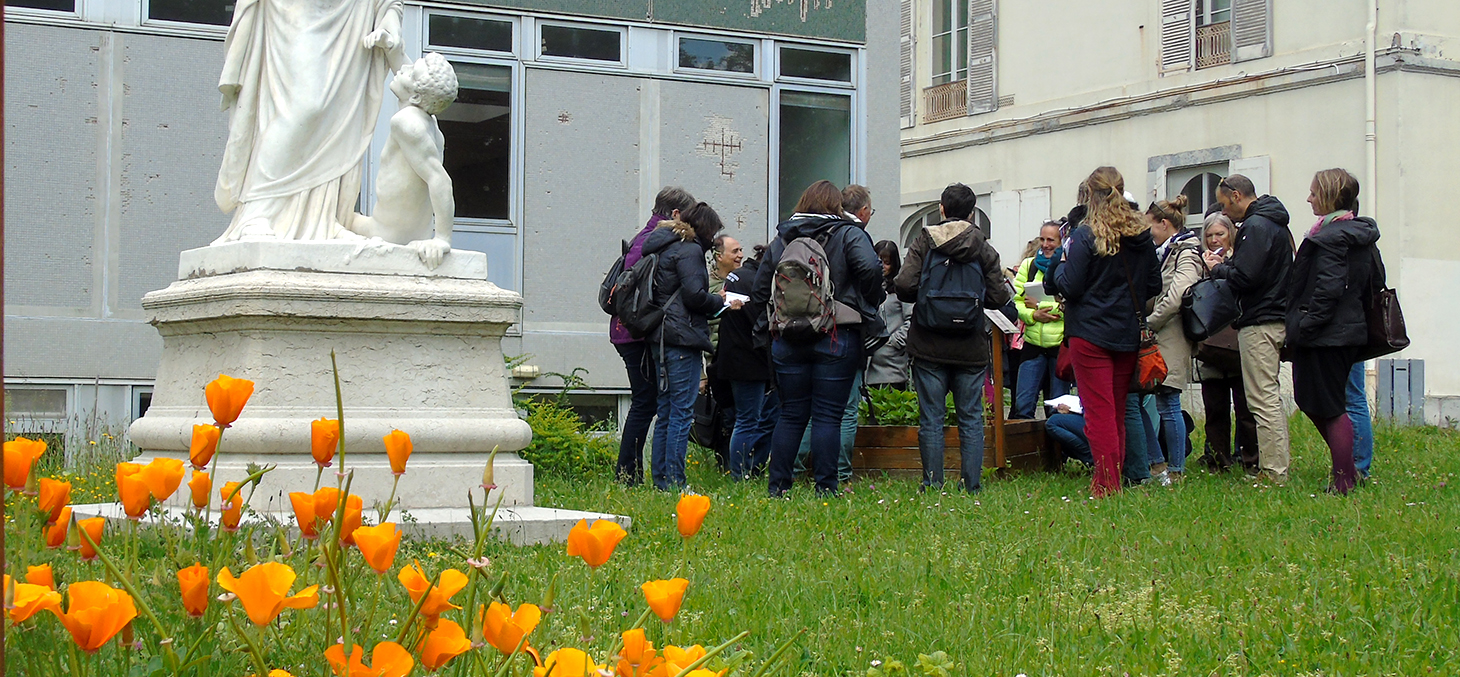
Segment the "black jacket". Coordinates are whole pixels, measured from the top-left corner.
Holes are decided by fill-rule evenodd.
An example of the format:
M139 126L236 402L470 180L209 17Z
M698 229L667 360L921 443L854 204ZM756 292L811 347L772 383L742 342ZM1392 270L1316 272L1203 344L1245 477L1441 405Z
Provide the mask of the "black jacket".
M1232 326L1236 328L1285 321L1287 311L1288 279L1293 259L1293 239L1289 229L1289 215L1280 200L1265 194L1249 206L1234 243L1232 257L1211 270L1212 277L1227 279L1242 311Z
M772 376L768 351L763 346L757 347L754 340L755 319L764 315L764 307L756 305L753 301L745 304L738 310L727 309L722 312L719 328L719 341L714 363L716 378L732 381L770 381ZM729 274L726 279L725 290L750 296L760 262L752 257L744 261L741 267Z
M1288 346L1306 348L1360 346L1367 345L1365 303L1375 285L1383 283L1382 274L1374 264L1375 244L1381 235L1373 219L1362 217L1357 219L1331 222L1316 234L1305 239L1299 248L1289 280L1286 322Z
M963 220L947 220L935 226L925 226L911 244L894 282L898 298L907 303L917 303L925 256L934 249L961 263L977 260L983 272L985 288L983 303L984 308L1001 308L1011 300L1011 294L1004 278L998 253L986 240L982 230ZM986 332L952 333L930 331L920 327L914 312L906 341L906 350L913 359L937 363L978 368L987 365L990 359L990 338Z
M1112 256L1097 256L1093 231L1082 223L1072 234L1064 260L1053 260L1045 277L1046 291L1061 294L1065 300L1065 337L1078 337L1107 350L1119 352L1136 351L1140 344L1139 312L1143 314L1149 299L1159 295L1162 289L1162 280L1154 243L1149 231L1122 238L1120 252Z
M723 298L708 291L708 275L705 259L706 246L696 240L693 229L683 222L665 220L644 240L643 255L656 254L660 257L654 280L654 303L665 309L664 321L649 338L652 342L709 352L713 350L706 317L718 313L723 306Z
M886 296L880 259L875 251L871 238L858 223L843 218L801 215L783 222L778 227L778 237L771 242L755 279L751 302L764 309L770 300L775 269L786 246L799 237L825 238L823 246L828 258L835 299L858 310L863 322L856 326L863 337L886 336L887 330L878 310ZM756 337L767 345L768 315L764 311L756 317Z

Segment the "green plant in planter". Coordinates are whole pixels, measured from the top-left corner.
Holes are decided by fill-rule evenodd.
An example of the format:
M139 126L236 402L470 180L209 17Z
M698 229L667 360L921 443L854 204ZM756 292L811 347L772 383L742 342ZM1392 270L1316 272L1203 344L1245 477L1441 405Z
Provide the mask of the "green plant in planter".
M874 387L867 390L867 397L863 399L859 405L859 422L863 425L904 426L919 426L919 410L917 394L911 390L899 390L887 387ZM958 426L958 421L951 392L945 399L945 426ZM984 401L983 407L986 426L992 419L992 408L990 402Z

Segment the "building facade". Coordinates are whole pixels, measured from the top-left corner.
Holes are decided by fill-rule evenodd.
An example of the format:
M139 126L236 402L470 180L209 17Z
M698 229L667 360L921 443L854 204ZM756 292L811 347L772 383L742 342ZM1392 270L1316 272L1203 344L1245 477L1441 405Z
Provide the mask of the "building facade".
M433 50L450 58L461 82L457 102L439 116L456 197L455 247L487 252L491 281L524 294L525 305L503 348L546 374L588 370L574 401L601 417L615 417L628 386L622 365L607 339L607 319L595 304L597 284L627 239L643 224L662 185L681 185L722 213L730 233L748 245L763 242L805 186L816 179L864 183L889 203L899 191L896 5L858 0L470 0L430 2L405 1L403 37L409 57ZM211 243L229 223L211 197L228 128L217 88L226 30L236 0L16 0L6 8L5 381L12 429L60 427L93 440L100 430L120 430L147 407L162 343L140 307L141 297L176 279L179 252ZM366 167L361 212L374 206L372 175L396 102L388 96ZM530 389L556 387L556 378L522 381Z
M1460 289L1460 228L1445 216L1448 182L1460 172L1460 126L1452 112L1460 102L1460 3L1444 0L1148 0L1098 4L1068 0L904 0L901 5L902 236L936 215L937 194L951 181L966 182L980 193L981 220L1009 266L1044 221L1064 215L1075 202L1077 184L1100 165L1116 166L1141 204L1185 192L1198 216L1213 200L1220 177L1239 172L1288 205L1297 238L1315 221L1305 201L1313 173L1331 167L1349 168L1363 183L1362 212L1378 219L1389 283L1401 292L1413 346L1395 357L1424 360L1426 420L1442 424L1460 421L1460 358L1446 339L1460 333L1460 315L1430 312L1434 295Z

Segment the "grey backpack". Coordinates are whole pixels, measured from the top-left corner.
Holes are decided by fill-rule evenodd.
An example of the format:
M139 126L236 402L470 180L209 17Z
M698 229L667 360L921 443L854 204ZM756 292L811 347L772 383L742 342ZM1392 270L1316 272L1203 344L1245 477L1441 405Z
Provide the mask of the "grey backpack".
M768 310L770 329L773 336L800 341L815 341L825 334L831 333L838 324L853 324L861 321L860 314L853 308L835 300L830 266L822 242L817 239L802 236L792 241L785 247L775 268L770 305Z

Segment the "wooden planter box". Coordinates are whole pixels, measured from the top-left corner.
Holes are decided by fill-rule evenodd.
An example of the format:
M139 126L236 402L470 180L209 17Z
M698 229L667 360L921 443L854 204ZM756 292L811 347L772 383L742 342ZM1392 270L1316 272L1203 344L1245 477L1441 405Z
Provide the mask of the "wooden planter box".
M862 426L858 429L852 461L854 470L860 473L872 471L895 473L921 473L922 467L918 443L918 428L914 426ZM1045 470L1053 467L1053 445L1045 440L1044 421L1026 420L1011 420L1004 423L1004 466L1022 470ZM945 471L960 471L959 435L956 427L944 427L945 446L944 461ZM987 424L985 430L984 467L999 468L993 424Z

